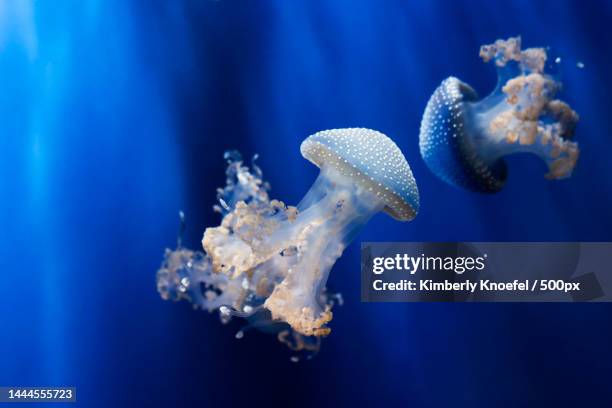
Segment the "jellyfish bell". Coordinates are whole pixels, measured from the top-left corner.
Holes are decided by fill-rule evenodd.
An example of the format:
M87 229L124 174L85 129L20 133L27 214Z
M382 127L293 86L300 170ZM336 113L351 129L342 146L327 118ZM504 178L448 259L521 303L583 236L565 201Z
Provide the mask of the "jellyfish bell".
M322 131L307 138L301 145L302 155L320 168L319 176L297 207L287 207L279 201L276 206L279 211L262 213L252 205L242 205L226 217L229 221L216 228L208 228L204 234L203 245L217 271L236 277L244 274L260 282L275 282L267 288L272 290L262 305L272 313L272 319L286 322L296 331L307 336L325 336L331 331L326 325L332 319L331 306L324 289L331 268L355 235L376 212L383 211L400 221L412 220L418 212L419 200L418 190L409 166L398 147L384 134L370 129L352 128Z
M525 152L534 154L541 158L548 167L547 179L562 179L570 176L579 156L578 144L571 141L578 116L566 103L554 98L561 85L543 71L547 56L544 48L532 48L521 50L520 36L481 47L480 55L485 62L494 61L499 73L498 87L489 96L481 100L473 89L467 84L454 77L445 79L430 98L422 118L419 140L421 155L432 172L451 185L480 192L498 192L503 186L507 177L507 169L503 157L513 153Z
M317 193L321 184L330 177L324 177L327 171L339 173L330 175L333 182L335 177L351 179L355 185L359 186L359 193L374 194L384 205L382 210L399 221L411 221L419 211L419 197L417 185L407 162L397 145L389 138L378 131L362 128L349 128L322 131L310 136L302 142L301 149L302 156L320 168L321 174L303 201L298 205L298 209L309 205L311 196L320 197Z

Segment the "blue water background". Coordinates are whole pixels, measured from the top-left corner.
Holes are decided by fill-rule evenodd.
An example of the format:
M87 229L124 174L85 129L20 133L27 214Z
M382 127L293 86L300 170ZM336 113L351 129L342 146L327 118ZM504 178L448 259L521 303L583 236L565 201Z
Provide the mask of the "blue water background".
M81 406L228 406L254 404L289 406L453 406L458 407L531 406L610 406L612 365L612 306L608 304L362 304L359 300L359 241L612 241L612 43L612 1L415 1L121 0L0 1L0 374L0 385L76 385ZM175 244L179 209L187 213L186 245L198 247L204 227L219 222L212 210L216 188L224 183L223 151L237 148L247 156L260 153L259 163L272 187L272 196L296 204L317 176L317 169L299 156L299 142L316 130L354 126L375 128L394 138L410 163L421 192L421 213L412 223L399 223L383 214L375 216L335 266L328 285L344 294L346 305L334 311L333 330L317 359L301 364L290 363L287 351L266 334L254 333L235 341L239 321L223 327L216 317L159 299L153 279L164 249ZM526 46L548 45L562 60L563 98L582 116L575 135L583 152L573 178L555 183L544 179L544 164L530 156L510 157L508 184L500 194L486 196L458 190L439 181L427 170L418 153L418 131L422 111L432 91L447 76L456 75L484 96L495 86L496 70L478 60L479 45L520 33Z

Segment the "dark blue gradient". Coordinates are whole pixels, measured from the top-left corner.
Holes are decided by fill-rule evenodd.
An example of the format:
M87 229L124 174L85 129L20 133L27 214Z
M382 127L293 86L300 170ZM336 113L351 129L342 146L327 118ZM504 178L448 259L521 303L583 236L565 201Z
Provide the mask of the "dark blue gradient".
M0 385L69 385L78 387L79 405L90 407L135 406L388 406L468 407L519 406L612 406L612 306L608 304L360 304L358 241L540 241L612 241L612 120L610 115L612 83L612 3L608 1L346 1L188 0L165 1L85 0L7 0L0 2L0 310ZM155 276L164 248L175 245L179 208L187 213L186 245L198 247L204 227L219 222L212 210L216 187L224 183L223 151L233 149L260 154L260 164L276 198L295 205L317 176L317 169L299 156L299 142L317 130L361 125L379 130L396 140L411 165L421 193L421 213L412 223L400 223L383 214L375 216L334 268L328 286L344 294L346 305L335 310L331 333L317 359L297 365L290 362L288 352L271 337L258 332L234 340L239 321L223 327L215 316L192 311L188 305L163 302L155 291ZM495 86L496 70L478 60L479 45L518 33L527 46L549 45L562 59L563 98L582 116L576 131L582 154L573 178L555 183L544 179L545 165L531 156L510 157L508 185L497 195L480 195L450 187L429 172L418 154L418 128L429 95L448 75L456 75L485 96Z

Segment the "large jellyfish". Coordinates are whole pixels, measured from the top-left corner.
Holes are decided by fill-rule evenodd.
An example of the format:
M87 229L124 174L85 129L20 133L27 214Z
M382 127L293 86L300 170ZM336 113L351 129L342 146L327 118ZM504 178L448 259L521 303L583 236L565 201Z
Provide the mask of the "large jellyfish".
M367 129L337 129L319 132L307 138L301 145L301 154L320 168L320 175L297 207L286 207L282 202L272 201L273 212L256 204L238 203L235 210L226 216L219 227L206 229L203 240L203 247L212 260L213 270L234 279L242 278L263 287L266 299L262 306L270 311L273 319L286 322L297 332L307 336L325 336L331 331L326 325L332 318L330 307L325 301L325 286L331 268L355 235L376 212L384 211L399 220L408 221L416 216L419 204L418 190L408 164L398 147L382 133Z
M270 200L267 193L267 184L263 182L258 168L252 173L239 161L230 162L226 188L218 190L219 204L216 209L224 214L220 227L206 229L203 240L204 252L187 250L179 246L175 251L167 250L164 261L157 275L158 290L164 299L187 300L196 306L210 311L218 309L223 321L235 316L250 318L253 326L283 324L277 338L294 350L316 350L321 337L330 333L327 323L332 319L332 307L342 299L326 290L327 278L333 265L356 234L375 213L383 211L399 220L407 221L415 217L419 206L418 190L409 166L398 147L382 133L367 129L338 129L319 132L306 139L301 146L302 155L320 168L320 175L296 208L275 200Z
M489 96L481 100L470 86L454 77L446 78L432 95L427 105L422 119L420 133L420 152L429 169L443 180L454 186L481 192L497 192L503 187L508 172L502 156L520 152L527 152L539 156L548 166L547 179L562 179L570 176L579 156L577 143L570 141L579 116L566 103L554 98L562 85L544 72L547 56L545 48L532 48L521 50L521 37L515 37L482 46L479 54L485 62L494 61L498 69L499 78L497 87Z

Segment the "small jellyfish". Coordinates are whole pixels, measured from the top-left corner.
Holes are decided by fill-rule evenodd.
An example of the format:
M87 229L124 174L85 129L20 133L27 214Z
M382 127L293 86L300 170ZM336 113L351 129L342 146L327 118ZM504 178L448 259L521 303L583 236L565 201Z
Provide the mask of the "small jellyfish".
M203 247L211 260L213 271L227 276L231 281L245 276L260 297L266 297L262 307L270 311L273 320L285 322L299 335L320 337L329 334L330 330L326 325L332 318L331 307L335 300L325 292L325 288L330 270L352 239L375 213L382 210L398 220L407 221L416 217L419 206L418 190L408 163L395 143L382 133L368 129L351 128L321 131L307 138L301 145L301 154L320 168L320 173L314 184L295 208L273 199L267 206L255 201L247 204L243 200L237 203L234 210L223 218L221 226L206 229L203 239Z
M562 85L544 72L547 55L545 48L532 48L521 50L520 36L482 46L479 54L486 63L493 60L498 68L499 80L496 89L487 97L481 100L469 85L453 77L446 78L432 95L425 109L420 128L420 152L429 169L440 178L452 185L470 190L490 193L499 191L505 183L507 171L503 157L513 153L526 152L534 154L541 158L548 167L547 179L562 179L570 176L579 156L578 145L570 140L579 116L565 102L554 98Z

